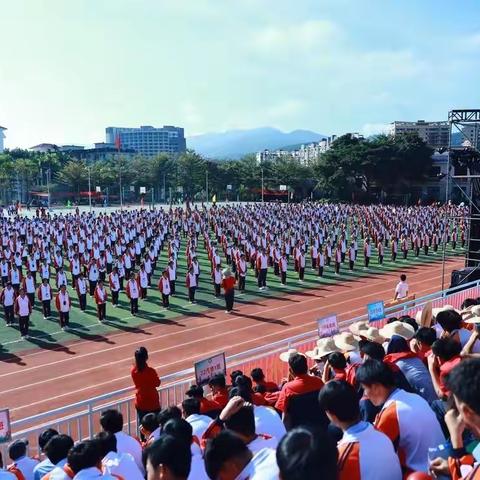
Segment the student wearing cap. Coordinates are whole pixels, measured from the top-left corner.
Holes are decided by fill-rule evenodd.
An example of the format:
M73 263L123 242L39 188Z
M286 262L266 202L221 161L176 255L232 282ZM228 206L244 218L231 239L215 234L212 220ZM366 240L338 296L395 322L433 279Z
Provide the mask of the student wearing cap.
M69 314L71 307L71 299L66 289L66 285L62 285L55 299L55 303L57 310L59 314L59 320L60 326L62 330L67 330L69 327Z
M158 287L162 297L162 304L164 309L168 309L169 307L169 299L171 292L170 286L169 275L168 270L164 270L158 284Z
M37 296L40 301L42 305L43 316L44 320L48 319L51 315L51 301L53 296L51 287L48 282L48 278L43 278L41 283L37 290Z
M314 360L315 364L309 371L312 374L322 378L325 368L326 363L329 355L333 352L338 350L332 337L326 337L318 340L313 350L306 352L306 356Z
M0 303L2 304L4 311L4 316L7 327L13 325L14 321L14 306L16 294L11 282L7 282L6 287L2 291L0 295Z
M234 294L236 281L230 270L227 268L222 271L222 287L224 290L224 295L226 307L226 313L230 313L233 309L234 303Z
M391 440L384 434L376 429L369 423L361 420L357 392L353 387L344 381L332 380L320 391L319 398L320 406L326 413L331 423L342 430L343 436L338 444L338 468L339 472L338 480L402 480L402 473L398 457L395 452Z
M32 306L29 299L26 294L25 289L21 288L18 295L15 300L15 305L14 309L19 319L19 326L20 330L21 338L24 339L28 337L29 325L29 321L32 310Z
M21 479L21 474L25 480L34 480L34 469L39 462L27 455L28 451L28 441L25 439L21 439L11 442L8 448L8 454L13 463L7 467L7 470L14 474Z

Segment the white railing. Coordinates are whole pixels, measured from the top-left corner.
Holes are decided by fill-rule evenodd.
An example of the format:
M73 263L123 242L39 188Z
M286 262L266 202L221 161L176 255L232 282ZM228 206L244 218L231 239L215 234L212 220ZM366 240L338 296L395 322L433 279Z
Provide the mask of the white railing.
M126 432L136 433L137 422L134 404L133 387L128 387L72 404L12 422L12 438L27 438L34 449L38 448L37 443L38 434L46 428L53 428L76 439L90 437L98 431L101 412L108 408L117 408L123 413ZM279 353L293 347L300 351L305 351L313 348L317 339L317 329L227 357L228 373L238 368L248 374L253 368L260 367L267 373L269 379L278 383L288 374L287 365L279 360ZM432 302L434 308L447 304L459 309L465 298L480 298L480 280L462 286L438 292L387 308L385 312L387 317L402 315L414 316L427 302ZM185 392L194 381L194 372L193 367L162 377L162 385L159 389L160 399L163 406L179 404L183 400ZM367 314L340 322L341 330L345 329L352 323L368 319Z

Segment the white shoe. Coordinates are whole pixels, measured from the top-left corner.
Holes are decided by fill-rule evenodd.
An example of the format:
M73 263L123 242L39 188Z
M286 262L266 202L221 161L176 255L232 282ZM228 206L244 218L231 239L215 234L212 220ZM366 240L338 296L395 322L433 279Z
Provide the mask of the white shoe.
M62 327L61 329L62 331L66 331L66 327Z
M231 313L227 310L225 310L225 313Z
M21 336L21 340L25 340L26 338L26 336Z
M43 319L46 320L49 318L45 316L44 315Z

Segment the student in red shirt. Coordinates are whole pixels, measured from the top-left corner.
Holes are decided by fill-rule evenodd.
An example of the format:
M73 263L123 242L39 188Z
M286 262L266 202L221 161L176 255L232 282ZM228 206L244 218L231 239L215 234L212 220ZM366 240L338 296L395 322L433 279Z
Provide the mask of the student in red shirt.
M223 273L222 286L224 290L224 294L226 306L226 313L230 313L233 309L234 301L234 289L236 282L234 277L229 269L224 269L222 273Z
M218 374L211 378L209 382L209 386L212 392L212 397L213 401L217 403L219 409L223 409L229 401L229 394L228 390L226 386L226 380L224 374Z
M190 398L195 398L199 400L200 404L200 413L209 415L213 412L218 412L219 408L217 403L204 397L204 391L202 386L196 385L192 385L185 393L186 396Z
M131 370L131 376L136 389L135 394L135 407L137 411L139 426L144 415L148 413L158 413L160 410L160 403L157 388L160 386L161 382L155 369L147 365L148 353L146 347L141 347L135 351L135 363Z
M288 359L290 375L292 379L284 384L276 404L275 408L283 413L284 424L288 420L287 413L289 399L294 396L321 390L324 384L322 380L318 377L314 376L308 374L308 365L306 357L302 354L298 353L294 353Z
M265 380L265 375L261 368L256 368L251 371L251 377L256 387L264 387L264 392L268 393L279 391L278 386L275 382Z

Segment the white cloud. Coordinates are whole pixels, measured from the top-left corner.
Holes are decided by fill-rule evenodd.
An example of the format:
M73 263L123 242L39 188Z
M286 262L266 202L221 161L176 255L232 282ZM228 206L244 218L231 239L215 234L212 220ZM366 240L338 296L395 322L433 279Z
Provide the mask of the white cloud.
M390 128L390 124L386 123L367 123L362 126L360 133L366 137L372 136L373 135L386 134L388 133Z

